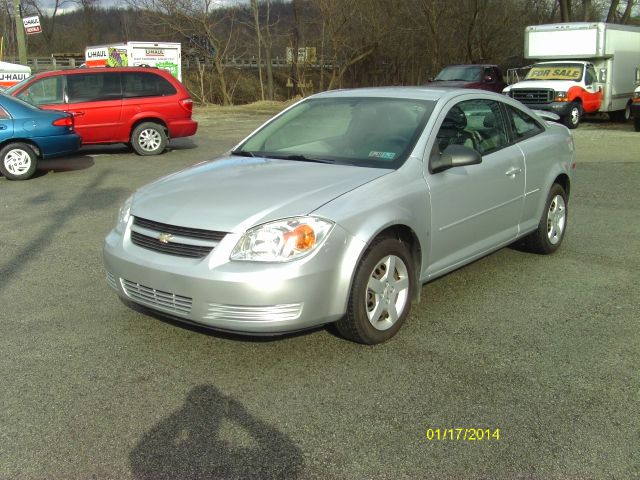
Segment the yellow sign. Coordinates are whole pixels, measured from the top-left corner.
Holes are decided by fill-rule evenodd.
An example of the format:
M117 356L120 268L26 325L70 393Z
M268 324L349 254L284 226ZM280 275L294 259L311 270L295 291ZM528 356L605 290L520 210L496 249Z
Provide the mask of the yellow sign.
M578 66L559 66L561 67L553 66L537 66L539 67L534 67L530 70L525 79L528 80L568 80L579 81L582 75L582 67Z

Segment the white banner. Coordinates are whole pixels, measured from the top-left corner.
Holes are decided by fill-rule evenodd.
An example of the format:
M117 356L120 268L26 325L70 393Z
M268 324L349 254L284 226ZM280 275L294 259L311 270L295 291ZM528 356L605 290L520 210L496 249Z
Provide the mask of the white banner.
M39 17L37 15L35 16L27 17L23 18L23 22L25 30L28 35L32 34L41 33L42 29L40 23Z

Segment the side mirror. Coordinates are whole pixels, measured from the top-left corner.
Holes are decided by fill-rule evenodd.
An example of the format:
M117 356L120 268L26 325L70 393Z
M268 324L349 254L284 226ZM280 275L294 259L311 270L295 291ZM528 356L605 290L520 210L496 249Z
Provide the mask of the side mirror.
M453 144L446 147L443 153L434 155L431 159L431 173L437 173L455 167L465 166L479 164L482 162L482 156L475 150L466 146Z
M601 68L599 71L598 82L601 83L606 83L607 79L607 69L605 68Z

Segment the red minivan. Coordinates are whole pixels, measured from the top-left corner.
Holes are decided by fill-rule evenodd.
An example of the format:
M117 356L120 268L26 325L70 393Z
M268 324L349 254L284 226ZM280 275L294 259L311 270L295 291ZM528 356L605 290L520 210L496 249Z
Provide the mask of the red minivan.
M76 132L81 136L83 145L115 143L129 143L139 155L155 155L163 152L169 138L192 136L196 133L198 124L191 118L193 102L185 87L166 70L143 67L124 67L120 68L82 69L44 72L33 75L4 92L45 109L65 111L74 114Z

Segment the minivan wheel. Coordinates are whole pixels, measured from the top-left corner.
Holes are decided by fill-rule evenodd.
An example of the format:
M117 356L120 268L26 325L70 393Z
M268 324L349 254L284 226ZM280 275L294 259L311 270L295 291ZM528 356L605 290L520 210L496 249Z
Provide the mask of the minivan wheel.
M345 317L336 322L336 328L342 336L353 341L365 344L379 344L394 336L410 312L414 282L414 270L410 252L404 243L394 238L382 237L370 246L357 267Z
M35 173L37 165L37 156L32 147L24 143L10 143L0 150L0 171L8 180L25 180L29 178Z
M165 149L167 142L167 136L165 132L164 127L156 123L150 122L143 122L135 127L131 135L131 144L136 153L144 156L161 154Z

